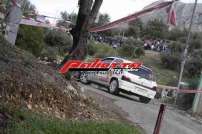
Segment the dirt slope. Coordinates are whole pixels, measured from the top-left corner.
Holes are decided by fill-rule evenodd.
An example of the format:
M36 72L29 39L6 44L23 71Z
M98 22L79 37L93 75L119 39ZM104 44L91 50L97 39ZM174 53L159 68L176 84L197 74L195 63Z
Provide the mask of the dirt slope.
M55 116L59 118L78 119L95 119L100 115L96 115L95 109L93 109L93 104L90 99L87 98L81 94L79 89L75 83L71 83L65 79L57 71L46 65L41 64L35 57L28 53L9 44L2 38L0 38L0 105L8 105L13 107L22 108L26 108L30 110Z

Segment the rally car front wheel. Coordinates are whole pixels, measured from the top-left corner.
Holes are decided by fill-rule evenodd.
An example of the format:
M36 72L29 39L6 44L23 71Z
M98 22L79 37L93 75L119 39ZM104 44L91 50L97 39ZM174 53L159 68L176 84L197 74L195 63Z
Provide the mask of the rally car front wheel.
M110 83L109 90L110 93L113 94L118 95L119 93L119 85L118 80L114 79L112 79Z
M87 74L85 72L81 72L79 79L80 79L81 83L86 84L90 83L89 82L87 78Z

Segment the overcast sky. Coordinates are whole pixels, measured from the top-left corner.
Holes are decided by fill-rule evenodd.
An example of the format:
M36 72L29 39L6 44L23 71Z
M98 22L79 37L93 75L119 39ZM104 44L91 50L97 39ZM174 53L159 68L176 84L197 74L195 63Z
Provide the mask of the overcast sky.
M158 1L156 0L103 0L103 3L100 12L103 13L107 13L110 15L111 19L111 20L115 20L133 13L140 10L144 7L153 2ZM62 11L66 11L69 13L78 11L78 0L30 0L36 7L40 14L47 15L54 17L60 17L60 12ZM180 1L187 2L194 2L194 0L182 0ZM199 2L202 2L202 0L199 0Z

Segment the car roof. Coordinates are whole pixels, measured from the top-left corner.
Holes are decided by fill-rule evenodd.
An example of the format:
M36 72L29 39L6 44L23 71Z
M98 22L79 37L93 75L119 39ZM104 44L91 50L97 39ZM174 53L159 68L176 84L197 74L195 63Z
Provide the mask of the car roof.
M132 61L119 57L107 57L103 59L109 58L116 59L124 60L122 61L127 62L131 63ZM152 69L150 69L150 68L143 65L142 64L141 68L147 70L152 71Z
M105 60L107 58L118 59L129 62L133 62L132 61L119 57L106 57Z

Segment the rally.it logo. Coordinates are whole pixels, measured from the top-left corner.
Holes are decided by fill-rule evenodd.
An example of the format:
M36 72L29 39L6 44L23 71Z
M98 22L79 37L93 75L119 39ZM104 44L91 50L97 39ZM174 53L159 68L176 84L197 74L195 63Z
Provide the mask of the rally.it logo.
M130 63L114 63L116 62L108 63L102 62L101 59L95 59L94 61L90 62L83 62L79 60L70 60L65 63L60 69L60 73L64 74L68 72L69 70L74 71L108 71L110 69L117 69L115 68L124 69L139 69L141 67L142 63L138 62Z

